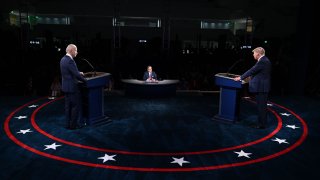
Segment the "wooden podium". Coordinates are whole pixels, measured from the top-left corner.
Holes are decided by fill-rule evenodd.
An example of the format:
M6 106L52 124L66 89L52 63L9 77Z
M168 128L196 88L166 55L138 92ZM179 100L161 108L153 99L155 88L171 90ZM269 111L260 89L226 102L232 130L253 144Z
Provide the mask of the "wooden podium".
M226 73L219 73L215 75L215 84L220 87L219 111L220 112L216 115L215 115L213 119L215 120L232 123L238 120L239 110L239 91L242 87L242 85L246 82L242 81L234 81L233 78L237 76L239 76L238 75Z
M85 78L87 79L87 83L80 86L81 93L82 99L82 117L84 122L88 125L90 125L104 123L111 121L109 117L107 117L104 113L104 88L108 85L110 78L111 74L110 73L100 72L91 72L89 73L85 73Z

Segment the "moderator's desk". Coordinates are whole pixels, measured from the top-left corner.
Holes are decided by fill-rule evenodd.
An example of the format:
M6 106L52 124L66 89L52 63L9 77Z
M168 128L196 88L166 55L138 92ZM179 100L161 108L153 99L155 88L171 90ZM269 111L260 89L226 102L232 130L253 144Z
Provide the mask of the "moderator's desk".
M156 82L148 82L135 79L123 79L121 80L125 85L125 91L126 95L132 96L149 97L161 97L174 96L176 93L176 89L177 85L179 82L179 80L164 80Z

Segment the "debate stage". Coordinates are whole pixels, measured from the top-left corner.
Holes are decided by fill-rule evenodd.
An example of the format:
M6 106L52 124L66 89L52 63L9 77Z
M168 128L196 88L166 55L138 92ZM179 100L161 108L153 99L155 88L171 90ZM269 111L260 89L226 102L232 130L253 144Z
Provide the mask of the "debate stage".
M104 101L104 113L112 119L111 123L87 126L81 129L67 131L64 127L64 98L32 97L1 97L1 123L3 128L0 132L1 136L1 168L0 179L173 179L300 179L312 176L316 179L320 177L317 171L320 150L319 141L320 124L318 108L320 104L319 98L313 97L301 97L291 96L271 97L268 106L269 121L267 129L254 129L250 127L255 121L256 114L255 103L253 99L240 99L240 120L232 124L213 121L212 117L219 111L219 93L178 93L173 97L149 99L134 97L127 97L120 93L105 92Z

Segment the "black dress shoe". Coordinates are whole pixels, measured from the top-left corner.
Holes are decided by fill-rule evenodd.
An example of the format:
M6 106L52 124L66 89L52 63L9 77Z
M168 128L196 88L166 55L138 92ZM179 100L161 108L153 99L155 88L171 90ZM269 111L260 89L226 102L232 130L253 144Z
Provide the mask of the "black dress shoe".
M77 126L81 128L82 128L86 126L88 124L84 123L81 123Z
M75 124L70 126L72 130L73 129L78 129L82 128L82 126L78 124Z
M70 130L74 130L78 128L74 127L66 127L66 129Z
M252 126L252 128L259 129L265 129L265 126L254 125L256 126Z
M76 129L80 129L84 127L83 125L80 125L76 126Z
M85 126L83 125L78 125L74 126L67 126L66 129L70 130L74 130L83 128Z

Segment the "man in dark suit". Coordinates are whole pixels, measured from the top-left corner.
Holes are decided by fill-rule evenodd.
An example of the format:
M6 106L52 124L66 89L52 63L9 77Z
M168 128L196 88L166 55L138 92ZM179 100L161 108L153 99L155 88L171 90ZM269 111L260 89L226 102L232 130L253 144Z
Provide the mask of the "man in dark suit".
M256 47L253 51L252 50L254 59L257 60L256 64L242 75L233 79L236 81L247 79L245 78L250 77L249 86L249 91L255 94L258 110L258 124L254 126L254 128L263 129L266 127L267 119L267 104L268 94L270 90L271 68L271 63L267 57L265 55L265 50L261 47Z
M61 59L60 63L60 67L62 79L62 91L64 92L65 96L65 106L66 124L66 128L69 129L76 129L79 127L78 123L80 116L81 104L80 97L81 99L80 92L80 91L78 87L78 81L84 82L85 84L86 80L83 76L85 75L81 72L79 72L76 64L73 58L76 57L77 53L77 47L73 44L69 44L66 49L66 55Z
M148 70L144 73L143 80L146 81L156 81L157 80L157 76L155 72L152 71L152 66L148 66L147 69Z

